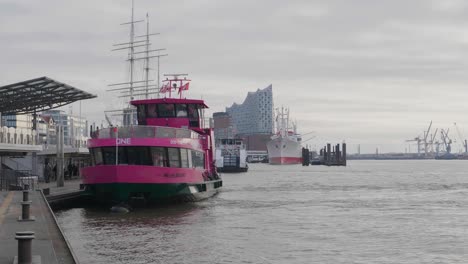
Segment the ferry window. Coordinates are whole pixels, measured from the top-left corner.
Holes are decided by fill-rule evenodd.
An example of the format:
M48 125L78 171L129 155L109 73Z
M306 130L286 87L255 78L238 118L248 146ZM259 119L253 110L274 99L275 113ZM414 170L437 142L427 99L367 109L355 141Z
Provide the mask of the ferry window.
M125 150L127 155L128 163L130 165L153 165L152 159L151 158L150 151L149 147L124 147Z
M157 107L158 107L158 111L159 117L175 117L175 112L174 105L172 104L158 104Z
M108 165L114 165L116 164L115 159L115 147L103 147L102 150L103 164Z
M192 152L194 151L187 149L188 159L189 166L187 167L192 168L194 167L192 163Z
M148 118L156 118L157 116L157 105L155 104L148 104L147 107L147 114Z
M103 163L103 161L102 152L100 148L94 148L93 150L92 148L93 154L92 156L94 157L93 160L96 166L97 165L102 165Z
M118 164L128 164L128 160L127 155L125 149L126 151L126 147L119 147L118 150Z
M119 152L125 153L127 155L125 155L127 160L127 164L132 165L136 165L137 163L137 158L138 160L137 154L135 149L131 147L121 147L123 148L119 148Z
M180 149L181 163L181 167L184 168L189 168L188 151L187 149Z
M137 117L139 122L144 120L146 117L146 105L137 105Z
M197 151L192 151L192 167L202 169L204 168L204 153Z
M180 160L179 149L177 148L168 148L168 152L169 164L170 167L180 167Z
M187 105L183 104L177 104L175 105L176 109L177 117L187 117Z
M198 112L197 105L193 104L189 104L188 107L188 117L191 118L197 118L199 117Z
M168 160L166 152L166 149L162 147L151 147L151 152L153 164L154 166L163 167L168 167Z
M96 165L95 158L94 150L93 149L89 149L91 161L92 166L95 166Z

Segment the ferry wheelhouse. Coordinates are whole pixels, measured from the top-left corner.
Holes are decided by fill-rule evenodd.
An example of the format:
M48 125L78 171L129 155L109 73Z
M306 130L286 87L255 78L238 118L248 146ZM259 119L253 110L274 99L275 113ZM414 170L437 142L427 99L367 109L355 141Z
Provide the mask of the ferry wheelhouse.
M92 166L82 169L81 173L87 192L94 197L97 201L114 203L131 202L136 199L151 203L170 201L194 201L212 196L221 188L222 182L217 172L213 161L214 157L213 130L202 126L202 111L208 106L201 100L174 98L160 98L130 101L132 105L136 107L138 126L111 127L95 131L88 142L88 146L92 159ZM176 86L169 82L167 86L169 90Z

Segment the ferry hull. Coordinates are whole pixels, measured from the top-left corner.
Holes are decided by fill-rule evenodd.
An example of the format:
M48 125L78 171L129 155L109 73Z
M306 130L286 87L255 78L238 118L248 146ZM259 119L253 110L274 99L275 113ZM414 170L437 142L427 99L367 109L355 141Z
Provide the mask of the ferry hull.
M222 180L218 177L204 178L201 171L193 169L175 168L165 168L149 166L115 165L117 166L105 165L103 166L88 167L81 170L82 177L86 192L90 197L98 203L131 203L135 201L140 201L146 204L160 203L182 201L195 201L210 197L216 193L222 186Z
M177 202L193 202L208 198L214 195L219 191L222 184L221 179L197 184L178 183L164 184L150 184L128 183L113 183L91 184L85 185L86 191L97 203L111 204L126 203L132 204L137 203L143 203L144 205Z

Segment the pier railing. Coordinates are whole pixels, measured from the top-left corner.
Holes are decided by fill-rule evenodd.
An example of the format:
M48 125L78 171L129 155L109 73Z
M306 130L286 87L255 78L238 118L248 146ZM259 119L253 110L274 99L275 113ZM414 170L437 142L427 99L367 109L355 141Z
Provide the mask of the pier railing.
M128 127L116 127L106 128L98 130L92 132L91 137L94 139L117 138L192 138L197 139L200 137L198 133L188 129L167 127L153 126L130 126Z
M18 129L7 127L0 127L0 143L7 144L11 144L32 145L37 145L36 138L36 132L35 130L25 129Z
M38 186L38 176L32 174L31 170L14 170L2 169L0 173L0 190L20 190L24 189L24 186L27 185L33 190Z

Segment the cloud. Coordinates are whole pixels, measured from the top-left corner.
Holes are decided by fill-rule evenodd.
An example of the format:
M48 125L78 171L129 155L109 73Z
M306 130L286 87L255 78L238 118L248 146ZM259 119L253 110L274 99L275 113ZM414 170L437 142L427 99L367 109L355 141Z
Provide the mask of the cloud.
M439 127L448 127L456 121L462 128L468 122L463 98L468 96L466 91L468 64L468 11L465 1L402 1L341 0L319 1L257 1L237 0L166 1L136 0L135 17L142 20L149 11L152 31L162 34L153 38L153 48L167 48L168 57L161 59L161 73L178 72L189 73L193 81L191 94L196 98L203 97L211 107L209 111L221 111L234 102L242 102L248 92L273 84L275 105L286 105L297 118L301 131L316 131L321 144L328 140L346 140L352 144L363 144L361 150L374 152L377 145L383 146L390 151L404 150L404 140L422 133L431 119ZM0 64L1 83L6 84L45 75L87 91L98 94L100 98L82 102L83 114L99 123L104 119L103 110L124 106L124 101L117 94L105 92L108 84L127 81L126 52L111 52L112 44L128 41L128 26L118 25L130 19L130 0L72 1L47 0L41 1L17 0L0 2L0 49L4 63ZM144 25L139 23L136 30L142 34ZM143 70L137 70L136 77L141 78ZM157 74L153 70L151 76L154 80Z

